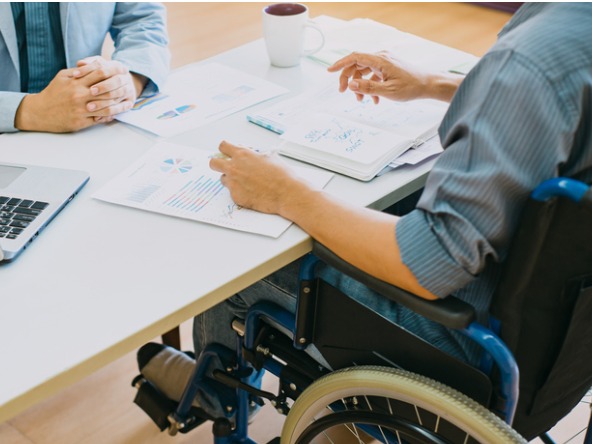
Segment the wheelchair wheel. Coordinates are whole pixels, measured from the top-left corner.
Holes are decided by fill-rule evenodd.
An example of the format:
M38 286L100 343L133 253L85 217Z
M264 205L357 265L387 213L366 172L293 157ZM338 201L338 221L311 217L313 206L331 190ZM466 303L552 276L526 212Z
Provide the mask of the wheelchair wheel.
M295 402L286 419L282 432L281 444L293 444L346 442L344 434L353 437L347 442L358 443L380 442L388 443L527 443L520 435L493 413L458 391L431 379L399 369L371 366L360 366L337 371L321 378L306 389Z

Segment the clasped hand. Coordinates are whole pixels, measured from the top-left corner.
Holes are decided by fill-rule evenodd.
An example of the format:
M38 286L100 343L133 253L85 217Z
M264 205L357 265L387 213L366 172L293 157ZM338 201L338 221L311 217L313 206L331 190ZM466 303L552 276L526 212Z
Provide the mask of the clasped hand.
M76 68L61 70L44 90L37 94L29 94L23 99L15 120L15 126L22 130L57 132L73 132L100 123L110 122L118 114L128 110L133 106L138 94L133 78L127 67L118 61L106 60L101 57L89 57L78 62Z

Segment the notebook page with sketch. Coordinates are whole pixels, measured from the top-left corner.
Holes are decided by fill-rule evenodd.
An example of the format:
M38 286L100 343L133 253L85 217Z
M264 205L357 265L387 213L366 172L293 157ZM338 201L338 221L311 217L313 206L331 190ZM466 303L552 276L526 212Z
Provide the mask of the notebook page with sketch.
M252 122L281 135L280 153L313 164L362 180L370 180L388 164L407 149L418 146L435 135L438 127L447 109L447 103L431 100L416 100L408 102L399 102L383 100L376 106L369 97L359 102L352 93L339 93L332 80L313 93L303 94L277 103L269 107L253 111L246 117Z

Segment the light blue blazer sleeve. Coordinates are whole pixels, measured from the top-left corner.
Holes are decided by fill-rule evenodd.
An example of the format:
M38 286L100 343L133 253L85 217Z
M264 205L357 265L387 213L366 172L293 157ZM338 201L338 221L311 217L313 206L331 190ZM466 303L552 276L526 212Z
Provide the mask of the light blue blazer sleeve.
M144 92L149 93L158 91L164 84L169 69L170 57L166 27L166 11L163 5L155 3L101 3L76 2L60 4L60 11L67 66L74 67L77 61L90 56L101 55L102 48L107 32L112 36L115 48L112 58L125 64L132 72L146 76L150 80ZM14 117L24 94L20 93L19 62L16 36L10 3L0 3L0 132L17 131L14 127Z

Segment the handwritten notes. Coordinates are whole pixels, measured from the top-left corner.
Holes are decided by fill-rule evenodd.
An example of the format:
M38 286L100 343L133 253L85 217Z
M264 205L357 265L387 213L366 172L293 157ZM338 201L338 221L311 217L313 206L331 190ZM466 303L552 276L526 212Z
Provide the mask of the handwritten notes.
M281 137L283 140L314 149L363 164L371 164L375 162L394 147L402 143L404 139L384 130L355 122L342 117L321 113L315 113L303 118L296 124L287 129Z

